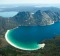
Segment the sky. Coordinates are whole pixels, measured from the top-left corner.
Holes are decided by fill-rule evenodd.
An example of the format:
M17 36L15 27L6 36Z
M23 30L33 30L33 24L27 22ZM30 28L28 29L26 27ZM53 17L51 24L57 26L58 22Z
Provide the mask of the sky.
M60 4L60 0L0 0L0 4Z

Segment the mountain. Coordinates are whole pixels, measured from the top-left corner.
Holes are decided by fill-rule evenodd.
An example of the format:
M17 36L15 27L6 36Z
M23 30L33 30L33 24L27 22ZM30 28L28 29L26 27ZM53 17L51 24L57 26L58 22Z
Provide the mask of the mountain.
M6 27L8 29L12 27L12 29L14 24L14 28L16 26L38 26L36 25L42 26L54 24L56 22L60 22L60 9L59 8L51 7L46 8L48 7L43 7L45 8L40 8L40 10L35 11L37 12L24 11L20 12L16 15L13 17L5 19L2 17L0 17L1 18L3 18L0 20L5 21Z
M15 6L9 5L11 6L0 6L0 12L6 12L9 11L7 12L13 11L18 12L25 11L34 12L38 9L33 6Z
M33 13L34 12L27 12L23 11L25 12L20 12L12 18L12 20L23 26L29 26L29 25L31 26L34 25L32 26L37 25L41 25L42 26L54 24L54 22L59 22L60 20L60 13L59 14L60 11L60 9L59 12L57 11L47 10L39 10ZM58 10L58 8L56 8L57 10Z

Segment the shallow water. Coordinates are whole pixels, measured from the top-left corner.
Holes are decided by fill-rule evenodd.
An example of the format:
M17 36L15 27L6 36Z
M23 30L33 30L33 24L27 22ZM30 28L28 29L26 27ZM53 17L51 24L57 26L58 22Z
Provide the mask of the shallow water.
M40 48L39 43L40 45L40 42L46 39L49 39L55 36L60 34L60 23L59 22L52 25L46 26L20 26L17 28L11 29L7 34L7 38L9 42L12 42L10 44L16 47L17 48L25 50L36 50Z
M0 12L0 16L5 17L11 17L15 16L18 12L14 12L10 11L12 12Z

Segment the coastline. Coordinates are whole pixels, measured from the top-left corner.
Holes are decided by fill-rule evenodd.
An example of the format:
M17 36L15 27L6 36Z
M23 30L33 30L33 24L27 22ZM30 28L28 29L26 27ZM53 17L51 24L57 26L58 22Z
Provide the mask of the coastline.
M35 49L31 49L23 48L19 46L15 45L11 42L9 40L7 36L7 34L8 34L10 30L7 30L6 34L5 32L5 38L8 43L14 47L19 49L26 50L32 50L30 51L35 50L37 50L41 48L43 49L45 45L45 43L41 44L37 44L38 46L39 47Z

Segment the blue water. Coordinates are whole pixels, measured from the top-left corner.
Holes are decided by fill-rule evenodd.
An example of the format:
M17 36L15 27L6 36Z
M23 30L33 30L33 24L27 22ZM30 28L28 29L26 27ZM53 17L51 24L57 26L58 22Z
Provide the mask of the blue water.
M0 12L0 16L5 17L11 17L15 16L18 12L14 12L10 11L12 12Z
M19 46L19 47L26 48L26 49L35 49L35 48L38 48L38 46L37 45L40 44L40 42L47 39L49 39L57 35L60 35L60 23L59 22L52 25L49 25L49 26L20 26L18 28L12 29L9 31L9 33L7 34L7 36L10 42L12 42L15 45ZM36 44L36 45L35 45Z

